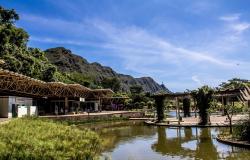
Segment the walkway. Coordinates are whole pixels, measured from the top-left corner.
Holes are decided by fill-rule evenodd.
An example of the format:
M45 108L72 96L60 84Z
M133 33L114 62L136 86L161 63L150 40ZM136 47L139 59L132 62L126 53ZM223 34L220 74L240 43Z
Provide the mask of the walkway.
M164 121L166 122L158 123L156 125L156 123L148 121L145 123L152 125L172 126L201 126L197 124L200 122L199 121L199 116L196 117L198 118L192 117L182 118L182 122L181 120L180 125L178 124L178 120L175 118L168 118ZM229 122L227 118L227 116L215 115L211 115L210 118L211 124L206 126L214 127L225 126L229 126ZM236 115L234 116L233 117L233 124L234 124L240 120L244 120L244 119L248 118L248 115Z

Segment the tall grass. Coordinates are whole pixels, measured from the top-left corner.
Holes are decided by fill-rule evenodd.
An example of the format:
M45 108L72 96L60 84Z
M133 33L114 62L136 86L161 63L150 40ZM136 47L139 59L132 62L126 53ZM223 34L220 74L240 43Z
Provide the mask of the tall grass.
M38 118L22 118L10 121L9 123L0 125L0 159L65 159L83 159L88 160L93 159L97 159L98 155L101 151L101 141L96 133L89 130L80 130L74 127L59 123L54 122L49 120L42 120Z

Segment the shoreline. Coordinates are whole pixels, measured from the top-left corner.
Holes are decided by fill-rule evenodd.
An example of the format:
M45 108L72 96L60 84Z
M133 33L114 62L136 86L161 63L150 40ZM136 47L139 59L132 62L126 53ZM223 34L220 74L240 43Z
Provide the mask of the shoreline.
M216 139L218 142L223 143L225 144L239 147L244 148L250 149L250 143L245 141L239 141L230 139L226 139L222 138L219 136L217 136Z

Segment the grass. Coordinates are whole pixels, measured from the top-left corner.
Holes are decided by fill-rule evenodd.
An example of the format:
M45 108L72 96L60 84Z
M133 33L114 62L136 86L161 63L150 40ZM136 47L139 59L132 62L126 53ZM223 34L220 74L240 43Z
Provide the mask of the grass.
M89 130L80 130L73 126L68 126L64 124L47 120L36 118L22 118L13 120L8 123L0 125L0 159L30 159L34 160L39 159L73 159L84 159L86 160L97 159L99 154L101 151L101 141L97 134Z

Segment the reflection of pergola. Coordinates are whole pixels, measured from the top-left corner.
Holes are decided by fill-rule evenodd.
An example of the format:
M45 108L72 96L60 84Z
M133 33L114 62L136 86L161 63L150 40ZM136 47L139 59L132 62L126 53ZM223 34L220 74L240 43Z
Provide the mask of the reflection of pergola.
M157 129L158 137L157 141L151 146L154 151L162 153L164 155L171 155L175 156L179 155L186 156L193 156L195 155L195 151L183 147L182 144L192 141L197 140L195 141L199 141L198 136L198 132L196 127L196 135L194 135L192 134L192 130L191 128L174 128L176 131L176 136L171 138L167 136L168 129L169 131L170 129L171 128L159 127ZM184 135L181 135L181 130L184 129L184 131L187 131L189 135L186 135L186 132L185 133Z
M170 128L158 127L158 138L156 142L152 145L152 149L155 151L160 153L164 155L176 156L180 156L183 158L191 158L200 159L204 158L204 155L209 155L211 159L217 159L219 156L215 146L214 145L211 136L211 132L209 128L207 128L201 129L199 135L196 127L196 135L192 134L192 132L191 128L184 128L185 135L182 136L180 131L182 128L175 128L177 132L176 137L172 138L167 137L166 131L170 130L168 129ZM193 149L189 148L185 148L183 145L184 143L193 142L191 141L195 141L197 147Z

